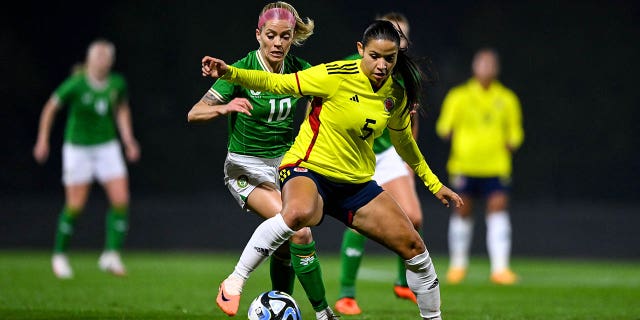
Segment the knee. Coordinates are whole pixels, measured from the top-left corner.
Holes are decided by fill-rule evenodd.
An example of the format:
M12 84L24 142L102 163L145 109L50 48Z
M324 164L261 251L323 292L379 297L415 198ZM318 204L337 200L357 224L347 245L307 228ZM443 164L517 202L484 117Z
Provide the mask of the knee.
M125 197L121 198L116 198L111 201L111 207L121 209L126 211L129 205L129 199L128 197Z
M290 228L296 232L309 225L309 221L312 216L312 211L302 208L303 209L297 208L295 209L283 210L282 215L285 222Z
M502 192L498 192L493 194L488 198L487 203L487 212L494 212L506 210L508 205L508 198L506 194Z
M465 202L465 205L455 209L454 212L454 213L462 218L467 218L471 217L472 210L471 206L467 206Z
M399 253L399 255L405 259L410 259L421 254L426 251L426 247L423 241L416 230L410 238L406 239L405 244Z
M291 241L296 244L310 244L313 240L313 239L310 227L305 227L295 232L296 233L291 237Z
M66 204L64 210L68 215L73 216L78 216L81 214L82 214L84 208L82 205Z

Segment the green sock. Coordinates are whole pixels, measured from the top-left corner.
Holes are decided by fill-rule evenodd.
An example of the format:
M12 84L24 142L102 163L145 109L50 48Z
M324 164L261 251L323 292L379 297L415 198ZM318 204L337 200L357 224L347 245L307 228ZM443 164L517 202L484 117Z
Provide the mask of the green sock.
M106 233L105 250L110 251L121 251L128 229L128 212L127 207L111 207L108 211L106 219Z
M65 206L61 212L59 216L58 223L55 235L54 246L54 253L63 253L67 251L70 239L73 234L78 214L81 213L77 210L73 210Z
M270 257L270 273L272 285L272 290L277 290L285 292L291 295L293 294L294 285L295 277L295 273L291 263L290 257L288 255L286 258L280 257L277 251Z
M341 248L341 266L340 289L339 298L350 297L355 299L355 283L359 267L363 256L365 244L367 238L351 229L346 229L344 233Z
M401 286L408 287L408 283L406 277L406 268L405 261L402 257L398 256L397 263L398 261L397 268L397 279L395 284ZM419 233L422 237L422 233L421 230L418 230Z
M402 257L398 256L397 259L397 271L398 271L397 275L397 279L395 285L403 286L404 287L408 287L408 285L406 277L406 270L405 261Z
M300 244L290 243L291 261L296 274L310 301L315 311L320 311L328 307L328 303L326 299L324 283L323 284L321 267L316 253L315 242L311 242L310 244L302 245Z

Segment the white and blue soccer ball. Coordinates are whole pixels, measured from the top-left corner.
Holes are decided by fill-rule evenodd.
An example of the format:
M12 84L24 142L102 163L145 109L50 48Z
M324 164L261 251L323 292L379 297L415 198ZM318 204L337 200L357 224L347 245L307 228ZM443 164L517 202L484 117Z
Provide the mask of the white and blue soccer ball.
M252 302L248 310L248 320L300 320L302 319L300 310L295 299L285 292L272 290L273 291L264 292L257 296Z

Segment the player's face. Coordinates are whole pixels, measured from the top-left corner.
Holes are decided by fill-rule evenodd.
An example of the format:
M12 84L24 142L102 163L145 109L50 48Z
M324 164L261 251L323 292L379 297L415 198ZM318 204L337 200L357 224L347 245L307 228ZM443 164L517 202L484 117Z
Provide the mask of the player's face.
M114 57L114 53L110 46L103 45L96 45L89 50L87 58L87 67L91 73L100 77L107 75L111 68L113 63Z
M482 82L490 81L496 78L498 73L498 66L497 57L493 53L488 51L478 53L474 60L472 65L473 71L475 77Z
M256 28L256 37L260 45L260 51L263 57L271 64L277 64L283 61L290 49L293 40L294 30L293 26L290 25L288 20L267 20L261 30Z
M368 42L365 47L361 42L358 42L358 51L362 57L361 68L375 87L380 87L390 75L396 63L398 51L398 47L395 42L389 40L377 39L373 39Z

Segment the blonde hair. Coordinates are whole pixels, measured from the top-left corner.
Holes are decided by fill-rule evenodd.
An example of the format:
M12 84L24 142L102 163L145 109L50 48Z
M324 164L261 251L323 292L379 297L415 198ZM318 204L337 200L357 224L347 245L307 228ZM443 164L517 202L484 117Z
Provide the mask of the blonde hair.
M259 21L263 14L267 11L271 9L277 8L284 9L292 13L295 19L295 23L293 40L293 44L297 46L301 46L307 38L309 38L313 33L314 27L315 25L313 20L307 17L306 18L306 23L299 15L295 8L291 5L285 2L281 1L277 1L268 4L264 6L259 16Z
M401 33L401 36L405 37L408 41L409 35L409 28L410 30L409 22L408 18L403 14L398 12L389 12L383 15L379 15L375 18L378 20L386 20L392 22ZM403 23L407 26L407 30L400 30L398 23Z

